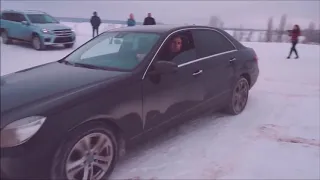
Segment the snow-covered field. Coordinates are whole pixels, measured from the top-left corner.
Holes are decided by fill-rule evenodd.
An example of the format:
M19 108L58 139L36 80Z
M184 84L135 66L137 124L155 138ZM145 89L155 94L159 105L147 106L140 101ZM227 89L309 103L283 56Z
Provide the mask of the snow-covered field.
M134 149L119 163L111 177L113 179L239 179L320 179L320 46L299 44L297 47L300 54L300 59L286 59L291 44L261 43L243 43L247 46L254 48L259 57L260 75L257 83L250 92L250 99L244 112L237 116L227 116L219 114L211 114L184 124L171 130L157 138ZM72 49L53 48L45 51L36 51L24 44L16 45L1 45L1 75L6 74L37 65L57 60L69 53ZM76 47L90 39L91 29L81 28L88 30L78 35Z

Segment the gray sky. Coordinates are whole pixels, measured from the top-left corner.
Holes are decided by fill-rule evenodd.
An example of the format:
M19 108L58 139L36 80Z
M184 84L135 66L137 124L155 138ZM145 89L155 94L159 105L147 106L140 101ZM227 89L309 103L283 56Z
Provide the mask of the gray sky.
M72 0L74 1L62 0L56 0L52 1L44 0L29 1L23 0L1 0L1 9L33 9L45 11L53 16L68 17L90 17L93 11L97 11L101 18L105 19L126 20L129 13L134 13L136 20L142 21L148 12L151 12L157 21L175 24L175 23L184 24L182 23L202 24L207 25L211 15L217 16L224 21L225 26L232 27L238 27L242 24L245 28L266 28L267 24L267 19L272 16L274 17L274 24L276 27L282 14L287 14L289 23L292 24L300 24L303 28L308 26L311 21L315 22L317 27L320 25L320 0L300 0L291 1L287 0L251 1L189 1L104 1L105 0L96 1Z

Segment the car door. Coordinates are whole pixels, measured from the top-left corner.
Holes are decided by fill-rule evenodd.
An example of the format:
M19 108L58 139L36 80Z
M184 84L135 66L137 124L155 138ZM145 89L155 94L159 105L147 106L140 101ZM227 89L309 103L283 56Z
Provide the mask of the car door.
M17 32L18 26L16 13L10 13L6 12L2 14L2 20L5 21L5 25L4 29L5 28L7 32L9 37L13 38L17 38Z
M197 57L199 60L198 64L201 68L203 72L202 81L204 87L206 92L205 99L206 99L205 103L208 108L219 108L224 105L228 97L230 97L231 90L233 85L235 76L234 77L235 71L234 66L232 62L235 58L237 50L235 46L222 34L216 30L208 28L200 28L192 31L195 42L197 53Z
M194 46L188 50L183 52L171 60L178 64L178 69L175 73L159 74L153 69L153 64L160 60L159 56L157 55L147 72L143 80L143 109L144 129L146 130L160 125L171 120L174 120L189 112L202 102L204 96L204 92L199 83L198 78L201 73L199 73L199 68L196 63L187 65L186 64L196 59L196 54ZM167 47L165 45L161 48ZM170 38L168 38L167 43Z
M17 22L20 23L16 26L18 27L17 32L17 37L20 39L28 41L32 39L31 38L32 33L29 23L28 25L26 24L21 23L24 21L28 22L28 21L25 16L25 15L18 13L17 14Z

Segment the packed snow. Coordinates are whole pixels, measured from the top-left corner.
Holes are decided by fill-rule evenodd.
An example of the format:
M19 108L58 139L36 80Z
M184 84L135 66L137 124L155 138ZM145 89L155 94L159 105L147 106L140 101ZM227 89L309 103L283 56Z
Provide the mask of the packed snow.
M246 46L254 48L259 57L260 76L257 83L250 92L248 104L244 112L237 116L229 116L218 113L210 114L183 124L131 150L118 164L110 179L320 179L320 117L319 113L320 105L320 45L310 45L298 44L297 48L301 59L286 59L291 45L287 43L261 43L247 42ZM89 25L70 23L68 25L77 29L77 43L73 49L58 48L54 47L44 51L35 51L28 45L21 43L13 45L1 45L1 75L3 75L34 66L58 60L91 38L91 29ZM114 28L109 25L103 29Z

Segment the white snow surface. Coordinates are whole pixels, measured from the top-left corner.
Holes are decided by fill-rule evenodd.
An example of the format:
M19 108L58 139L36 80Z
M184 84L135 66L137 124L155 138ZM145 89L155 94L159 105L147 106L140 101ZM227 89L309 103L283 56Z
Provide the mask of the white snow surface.
M205 115L201 118L187 122L131 150L118 164L110 179L117 179L320 179L320 117L319 113L320 107L320 46L299 44L297 48L301 59L285 59L291 46L287 43L255 43L251 42L243 44L254 49L259 57L260 75L258 81L251 91L247 106L243 113L237 116L228 116L220 113ZM20 70L60 59L77 47L90 39L91 28L81 28L86 29L88 34L84 33L78 33L76 46L72 49L54 48L43 51L35 51L28 45L21 43L13 45L1 45L1 76ZM83 24L79 25L69 23L70 26L85 27Z

